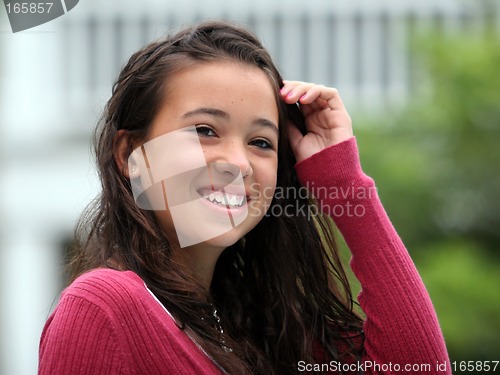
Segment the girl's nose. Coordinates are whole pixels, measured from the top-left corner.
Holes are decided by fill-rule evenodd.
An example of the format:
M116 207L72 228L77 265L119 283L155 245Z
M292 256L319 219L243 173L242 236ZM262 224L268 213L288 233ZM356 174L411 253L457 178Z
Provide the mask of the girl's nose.
M240 171L243 177L248 177L252 175L253 171L251 163L245 150L243 146L239 146L231 145L231 147L227 147L223 152L221 149L221 153L216 159L214 165L216 171L220 173L230 173L236 176Z

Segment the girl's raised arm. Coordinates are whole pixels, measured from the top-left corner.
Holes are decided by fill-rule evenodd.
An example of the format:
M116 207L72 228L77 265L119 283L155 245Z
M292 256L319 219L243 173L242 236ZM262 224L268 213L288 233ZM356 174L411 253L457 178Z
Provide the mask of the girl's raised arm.
M298 101L303 112L308 133L304 136L291 123L290 128L290 143L298 161L296 168L302 186L315 186L314 193L323 212L332 216L352 253L351 267L362 285L359 302L366 315L364 326L365 338L365 356L361 365L366 374L384 373L451 374L448 355L433 305L418 273L406 249L391 223L378 197L373 180L362 172L356 142L352 134L351 121L336 90L322 86L297 82L286 82L282 92L283 99L289 104Z

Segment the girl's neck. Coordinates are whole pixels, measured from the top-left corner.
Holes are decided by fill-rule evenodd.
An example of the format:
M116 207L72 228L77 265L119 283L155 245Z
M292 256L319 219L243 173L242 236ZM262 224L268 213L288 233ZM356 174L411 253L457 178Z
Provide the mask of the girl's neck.
M216 247L206 244L199 244L184 248L178 248L173 251L173 260L190 273L190 276L194 279L208 291L210 288L215 267L218 259L224 248Z

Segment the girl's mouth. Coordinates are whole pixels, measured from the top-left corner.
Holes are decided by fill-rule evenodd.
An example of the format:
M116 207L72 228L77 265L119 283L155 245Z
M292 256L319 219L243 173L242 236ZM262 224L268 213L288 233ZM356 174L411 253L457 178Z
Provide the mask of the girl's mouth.
M197 192L200 196L200 201L214 213L219 214L230 215L232 220L244 214L245 217L248 211L247 205L250 200L246 194L245 196L245 190L241 187L227 193L226 189L222 188L215 191L211 188L206 188L198 189Z
M226 206L237 207L241 207L246 199L246 197L242 195L237 195L228 193L224 193L217 191L218 192L213 192L208 195L203 197L209 200L210 202Z

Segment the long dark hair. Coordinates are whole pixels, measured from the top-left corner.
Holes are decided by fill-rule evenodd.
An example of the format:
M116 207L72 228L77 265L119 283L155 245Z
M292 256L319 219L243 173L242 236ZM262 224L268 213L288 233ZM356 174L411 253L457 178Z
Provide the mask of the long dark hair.
M233 374L298 374L297 362L313 363L322 360L354 361L362 356L362 321L353 311L353 302L349 285L335 246L333 224L330 218L319 215L308 217L315 200L302 194L274 196L269 212L283 212L275 208L296 207L297 215L266 215L259 224L237 243L224 250L217 263L210 290L206 291L174 262L170 245L151 211L139 210L133 199L130 182L119 169L114 159L114 141L119 130L126 129L130 139L143 140L163 99L163 93L170 76L189 63L226 60L236 61L262 69L268 76L275 89L279 111L278 188L299 190L300 186L293 168L295 159L288 145L285 118L290 116L299 126L303 126L303 120L295 107L286 106L279 96L282 79L268 54L256 37L244 29L224 23L212 22L198 25L146 46L132 56L120 73L95 134L95 150L103 192L83 214L76 228L76 246L70 265L70 281L84 272L97 267L116 267L135 271L183 327L188 327L206 352L227 372ZM219 310L225 330L224 342L233 352L224 350L219 332L213 321L211 303Z

